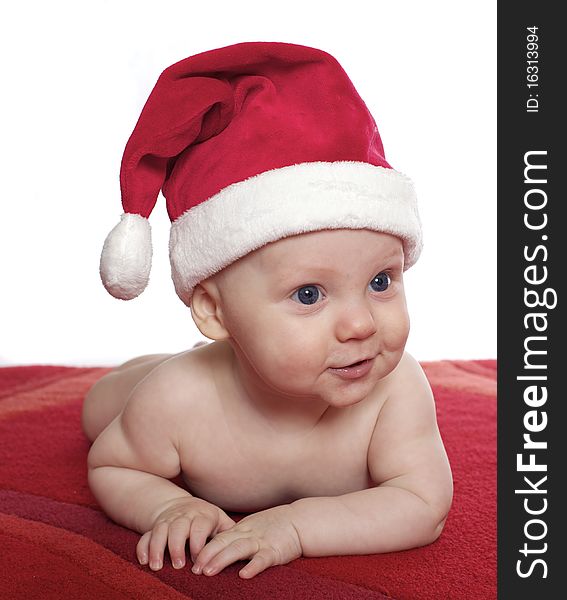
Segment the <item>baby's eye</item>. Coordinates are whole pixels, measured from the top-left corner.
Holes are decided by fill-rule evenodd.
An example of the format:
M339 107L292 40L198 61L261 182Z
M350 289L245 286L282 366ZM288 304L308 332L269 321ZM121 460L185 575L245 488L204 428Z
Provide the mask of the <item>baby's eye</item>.
M306 305L310 305L315 303L320 298L321 294L317 286L313 285L308 285L302 287L295 291L291 298L293 300L302 304Z
M385 272L380 272L371 280L370 285L372 290L376 292L382 292L386 291L389 286L391 282L390 276Z

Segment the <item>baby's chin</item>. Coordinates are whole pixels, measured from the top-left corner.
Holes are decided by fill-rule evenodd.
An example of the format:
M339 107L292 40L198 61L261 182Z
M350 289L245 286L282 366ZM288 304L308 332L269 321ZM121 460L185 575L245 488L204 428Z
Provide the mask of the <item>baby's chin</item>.
M345 381L329 373L324 373L324 378L317 381L315 385L311 386L306 386L302 389L298 387L291 389L286 386L281 386L279 390L283 395L307 402L312 401L323 403L336 408L345 408L360 403L370 396L381 378L370 373L362 379Z
M374 368L361 379L344 380L331 373L327 370L310 372L303 371L299 368L286 372L277 369L273 371L273 365L255 365L248 361L251 371L264 388L284 399L307 403L312 402L324 403L337 408L351 406L362 401L371 394L376 385L385 376L384 371L391 372L397 365L380 365L381 368Z
M373 394L375 390L388 375L394 371L400 361L400 357L395 352L387 356L379 355L375 358L375 362L370 371L362 377L351 379L342 379L336 375L330 373L326 383L326 392L323 396L324 400L329 404L336 407L353 405L364 400Z
M363 383L359 381L357 385L345 386L338 390L334 390L326 395L325 393L324 401L331 406L338 408L344 408L355 405L367 399L372 393L377 383L377 379L373 378Z

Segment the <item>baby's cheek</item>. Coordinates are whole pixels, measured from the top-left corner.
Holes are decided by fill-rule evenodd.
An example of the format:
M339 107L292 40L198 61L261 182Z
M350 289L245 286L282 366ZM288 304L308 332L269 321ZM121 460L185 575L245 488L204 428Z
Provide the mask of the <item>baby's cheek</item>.
M401 303L397 304L392 303L380 316L378 333L383 349L392 352L404 347L409 334L410 324L409 316L404 304Z
M409 320L399 320L397 324L388 329L383 339L385 348L391 352L399 351L403 351L409 335Z
M319 368L324 363L325 357L321 347L321 340L314 336L314 340L298 332L287 332L289 333L278 338L277 342L272 348L272 363L281 377L285 379L291 377L297 379Z

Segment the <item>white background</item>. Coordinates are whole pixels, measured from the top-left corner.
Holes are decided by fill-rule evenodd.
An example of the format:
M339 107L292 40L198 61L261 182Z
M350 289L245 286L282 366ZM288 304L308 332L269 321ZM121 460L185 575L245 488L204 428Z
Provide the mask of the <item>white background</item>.
M112 364L143 353L182 351L201 338L187 309L176 296L170 277L167 251L169 222L162 196L151 217L154 255L150 285L138 299L128 302L114 300L103 288L97 273L104 238L122 214L118 176L122 152L147 97L163 68L192 54L242 41L282 41L318 47L332 53L346 70L377 121L390 165L410 176L416 185L426 245L418 264L406 273L406 287L412 327L407 349L419 360L496 357L496 63L496 3L484 0L466 4L448 1L382 1L341 3L287 0L278 4L256 1L196 3L186 0L38 1L3 3L0 25L1 92L0 96L1 166L0 255L0 364Z

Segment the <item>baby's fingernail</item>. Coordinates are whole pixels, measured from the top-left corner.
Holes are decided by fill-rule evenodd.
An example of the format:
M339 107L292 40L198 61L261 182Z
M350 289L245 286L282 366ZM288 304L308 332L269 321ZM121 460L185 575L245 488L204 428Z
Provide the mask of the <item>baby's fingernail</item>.
M157 570L161 569L162 565L161 561L157 560L155 560L150 562L150 568L153 570Z
M197 565L194 565L192 568L192 572L195 574L200 574L201 570L201 567Z
M183 561L179 558L178 558L173 561L173 567L177 569L184 567L183 566Z
M148 559L147 555L144 554L139 557L139 563L142 565L146 565L148 561Z
M206 567L203 572L205 575L209 575L213 574L214 570L214 568L212 567Z

